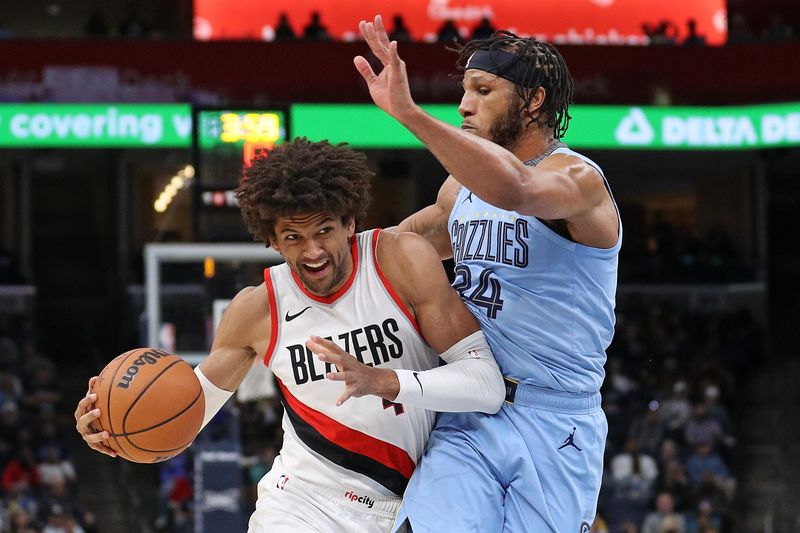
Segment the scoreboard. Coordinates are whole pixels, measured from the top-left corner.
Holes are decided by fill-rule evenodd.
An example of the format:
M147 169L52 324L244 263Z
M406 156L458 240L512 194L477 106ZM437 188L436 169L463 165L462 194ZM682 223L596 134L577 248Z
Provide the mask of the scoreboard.
M238 185L243 169L251 164L252 159L261 152L285 141L287 136L286 112L282 110L222 109L195 109L194 114L195 136L193 144L196 174L195 231L197 240L232 241L251 240L241 222L234 191Z

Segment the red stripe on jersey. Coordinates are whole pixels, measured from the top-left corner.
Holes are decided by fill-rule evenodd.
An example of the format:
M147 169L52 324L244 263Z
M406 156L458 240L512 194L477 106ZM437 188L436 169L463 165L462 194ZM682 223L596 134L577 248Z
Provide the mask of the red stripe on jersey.
M269 366L278 337L279 329L279 318L276 297L272 280L269 268L264 268L264 274L265 286L267 291L269 308L271 323L270 341L263 360L265 365Z
M287 388L280 379L276 379L287 403L302 419L327 439L338 446L354 453L368 457L398 472L408 480L411 476L416 465L406 451L399 447L344 425L324 414L309 407L289 393ZM379 401L376 396L375 401Z
M353 269L348 279L343 286L332 295L325 297L316 295L308 291L294 270L290 268L291 274L297 286L306 296L315 301L322 303L329 304L333 303L344 294L353 285L358 268L358 247L355 235L351 239L351 254L353 261Z
M399 296L388 279L383 272L378 262L377 247L378 237L381 230L377 229L373 231L372 242L373 260L377 273L385 288L401 310L406 316L417 332L422 337L421 331L414 315Z

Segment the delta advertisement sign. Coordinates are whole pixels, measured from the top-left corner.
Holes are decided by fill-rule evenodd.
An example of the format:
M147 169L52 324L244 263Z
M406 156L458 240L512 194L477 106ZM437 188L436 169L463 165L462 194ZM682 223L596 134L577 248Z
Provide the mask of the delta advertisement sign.
M796 146L800 145L800 103L734 107L697 108L689 107L653 107L577 106L565 141L582 147L603 148L623 148L701 150L728 150Z
M390 3L383 0L278 0L267 2L260 0L194 0L194 37L200 40L239 39L272 40L280 13L286 13L293 31L300 36L313 11L321 14L321 22L335 40L356 40L358 33L358 21L369 20L382 13L387 29L391 30L393 16L401 14L414 40L434 41L439 29L446 20L453 20L465 39L483 17L488 17L495 28L509 30L521 35L533 35L541 39L557 43L592 44L648 44L642 24L656 25L663 21L671 21L669 33L677 32L678 41L686 36L686 24L689 19L696 20L698 33L705 36L708 44L720 45L725 43L727 32L726 1L721 0L541 0L524 2L519 0L396 0Z
M733 150L800 146L800 103L787 103L736 107L638 107L575 105L570 108L572 118L564 141L575 148L674 150ZM372 105L350 104L299 104L292 106L290 120L293 136L306 136L314 140L328 139L332 142L348 142L357 148L423 148L422 144L396 121ZM430 114L455 126L460 126L461 120L455 105L428 105L423 107Z

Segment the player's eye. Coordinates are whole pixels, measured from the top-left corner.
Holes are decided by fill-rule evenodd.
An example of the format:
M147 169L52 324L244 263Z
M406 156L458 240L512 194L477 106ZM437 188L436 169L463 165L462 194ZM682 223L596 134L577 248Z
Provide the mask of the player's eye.
M319 230L319 234L327 234L333 231L333 228L329 226L325 226L327 227L324 227Z
M486 95L488 95L491 91L490 89L485 87L482 87L478 89L478 93L485 96Z

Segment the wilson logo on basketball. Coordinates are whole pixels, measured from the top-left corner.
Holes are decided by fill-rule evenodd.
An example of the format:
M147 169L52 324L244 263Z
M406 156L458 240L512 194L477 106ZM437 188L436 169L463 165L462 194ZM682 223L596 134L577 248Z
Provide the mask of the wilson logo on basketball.
M123 374L116 386L119 388L128 388L139 371L139 368L149 364L156 364L160 358L171 355L170 353L158 349L155 349L145 352L132 362L134 363L128 367L124 375Z

